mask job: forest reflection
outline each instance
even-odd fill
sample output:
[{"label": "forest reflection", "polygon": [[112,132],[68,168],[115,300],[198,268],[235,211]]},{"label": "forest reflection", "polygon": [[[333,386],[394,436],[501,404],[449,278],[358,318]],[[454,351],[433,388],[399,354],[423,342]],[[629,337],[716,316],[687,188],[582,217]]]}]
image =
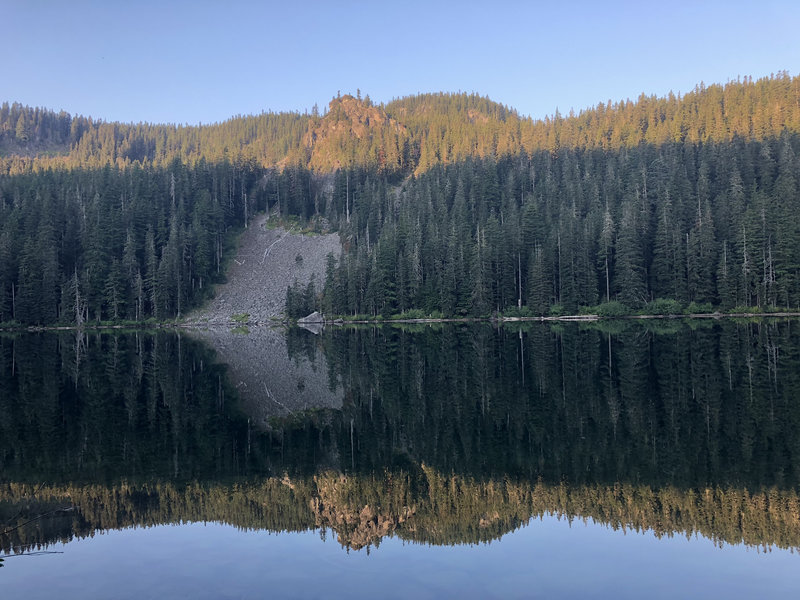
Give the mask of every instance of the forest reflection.
[{"label": "forest reflection", "polygon": [[[329,329],[320,336],[301,330],[255,334],[282,338],[268,347],[287,356],[250,367],[262,374],[263,403],[297,406],[293,393],[303,397],[302,410],[265,412],[254,389],[244,401],[236,385],[245,365],[225,365],[223,352],[203,341],[176,333],[88,334],[42,334],[0,337],[0,514],[2,550],[21,551],[107,529],[189,521],[214,521],[269,531],[333,530],[343,547],[375,547],[387,535],[433,544],[476,543],[495,539],[543,514],[598,521],[615,528],[651,530],[660,536],[700,534],[721,543],[800,548],[800,441],[799,346],[796,320],[760,322],[658,321],[643,323],[406,326]],[[307,384],[326,376],[330,398],[342,398],[341,406],[309,406]]]}]

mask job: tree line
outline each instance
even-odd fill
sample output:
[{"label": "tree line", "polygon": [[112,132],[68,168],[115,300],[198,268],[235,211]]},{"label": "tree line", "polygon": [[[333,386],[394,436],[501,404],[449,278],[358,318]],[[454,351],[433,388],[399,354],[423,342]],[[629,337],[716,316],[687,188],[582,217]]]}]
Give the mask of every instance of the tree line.
[{"label": "tree line", "polygon": [[[489,543],[537,518],[593,519],[616,530],[651,531],[658,537],[702,535],[720,545],[726,544],[770,548],[800,548],[800,524],[797,517],[800,500],[796,492],[773,489],[751,492],[733,486],[694,491],[629,484],[611,486],[534,483],[503,480],[482,481],[425,468],[416,472],[399,469],[366,475],[344,475],[332,471],[304,477],[279,477],[180,482],[161,480],[33,485],[11,482],[0,485],[0,514],[12,526],[24,525],[0,539],[0,551],[20,553],[95,535],[100,531],[191,522],[218,522],[253,531],[290,532],[318,530],[323,538],[333,529],[341,546],[348,549],[378,548],[386,535],[417,543],[441,545]],[[38,519],[35,527],[24,523],[46,512],[72,506],[75,510]]]},{"label": "tree line", "polygon": [[800,136],[789,132],[759,141],[736,140],[722,143],[642,145],[617,151],[562,148],[557,155],[547,151],[439,165],[397,187],[364,172],[351,175],[347,208],[341,184],[335,188],[333,209],[349,251],[329,267],[323,306],[328,314],[386,316],[416,310],[420,315],[481,316],[497,313],[532,315],[573,313],[581,308],[616,302],[629,309],[676,313],[689,306],[697,310],[744,308],[800,308],[800,219],[798,189]]},{"label": "tree line", "polygon": [[208,162],[245,160],[267,167],[294,163],[322,173],[338,168],[366,168],[397,176],[421,173],[435,165],[457,163],[469,157],[495,157],[546,150],[556,154],[563,148],[617,150],[646,144],[726,142],[734,138],[759,139],[778,135],[784,130],[800,132],[800,78],[782,72],[754,81],[750,76],[721,85],[700,85],[685,95],[641,96],[634,100],[608,102],[564,116],[558,112],[541,120],[519,115],[515,110],[476,94],[458,93],[419,94],[376,105],[367,97],[336,94],[324,114],[291,112],[234,117],[221,123],[189,125],[111,122],[7,102],[0,105],[0,173],[50,167],[93,168],[109,164],[124,167],[135,163],[168,166],[175,158],[190,164],[202,159]]}]

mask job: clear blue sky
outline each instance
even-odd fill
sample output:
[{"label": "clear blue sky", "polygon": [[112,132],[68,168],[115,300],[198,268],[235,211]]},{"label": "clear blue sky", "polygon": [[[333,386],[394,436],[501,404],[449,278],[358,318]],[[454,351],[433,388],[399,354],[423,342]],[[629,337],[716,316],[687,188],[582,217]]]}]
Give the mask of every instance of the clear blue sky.
[{"label": "clear blue sky", "polygon": [[800,3],[795,0],[618,2],[612,1],[572,2],[459,1],[327,2],[162,1],[0,0],[0,99],[111,120],[191,123],[220,121],[237,114],[310,109],[317,102],[321,110],[338,91],[368,94],[376,103],[419,92],[472,90],[537,118],[559,111],[579,110],[610,99],[615,101],[647,94],[686,93],[699,83],[723,83],[744,74],[758,78],[783,69],[796,76],[800,70]]}]

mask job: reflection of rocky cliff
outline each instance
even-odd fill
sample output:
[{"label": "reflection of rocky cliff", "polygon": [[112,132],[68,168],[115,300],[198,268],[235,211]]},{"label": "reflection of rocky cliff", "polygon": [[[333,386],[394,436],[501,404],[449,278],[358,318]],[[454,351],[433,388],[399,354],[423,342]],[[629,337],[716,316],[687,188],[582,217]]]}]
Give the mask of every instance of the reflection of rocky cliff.
[{"label": "reflection of rocky cliff", "polygon": [[[377,498],[353,497],[354,483],[358,484],[357,478],[348,477],[337,473],[325,473],[314,477],[313,481],[315,493],[311,496],[308,503],[317,527],[328,528],[336,531],[340,544],[348,548],[358,549],[371,545],[377,546],[384,537],[399,534],[405,529],[415,527],[413,523],[417,508],[411,498],[402,498],[399,504],[390,502],[388,506],[383,506]],[[403,500],[408,500],[411,505],[406,504]]]},{"label": "reflection of rocky cliff", "polygon": [[285,332],[267,327],[253,327],[246,333],[234,333],[224,329],[191,330],[189,335],[203,340],[215,349],[219,361],[228,365],[228,381],[238,392],[242,408],[258,427],[269,428],[270,419],[319,408],[341,409],[343,395],[341,387],[332,390],[329,383],[327,362],[322,352],[313,352],[314,337],[311,333],[296,331],[295,335],[308,336],[307,342],[312,352],[297,352],[290,356]]},{"label": "reflection of rocky cliff", "polygon": [[753,492],[738,488],[686,489],[629,484],[607,485],[575,485],[503,480],[478,481],[458,475],[446,475],[424,466],[411,472],[402,470],[366,475],[344,475],[336,471],[292,478],[287,476],[222,483],[189,483],[159,482],[79,485],[73,484],[42,486],[12,483],[0,485],[0,517],[10,529],[50,510],[58,510],[42,520],[0,536],[0,550],[24,551],[51,543],[93,535],[96,531],[192,521],[224,522],[241,528],[276,532],[331,529],[343,547],[355,549],[378,545],[386,536],[435,545],[473,544],[494,540],[526,524],[530,519],[550,514],[570,519],[592,519],[616,529],[653,532],[657,536],[700,534],[719,543],[800,549],[800,499],[796,491],[783,491],[773,488]]}]

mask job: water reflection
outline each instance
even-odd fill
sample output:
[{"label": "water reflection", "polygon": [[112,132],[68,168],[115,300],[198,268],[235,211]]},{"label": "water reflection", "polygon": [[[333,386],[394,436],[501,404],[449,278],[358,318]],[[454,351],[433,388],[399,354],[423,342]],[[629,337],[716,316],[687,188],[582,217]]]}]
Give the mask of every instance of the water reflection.
[{"label": "water reflection", "polygon": [[[223,329],[197,329],[188,331],[189,337],[203,341],[216,351],[216,360],[226,366],[228,379],[237,392],[241,410],[246,413],[260,429],[269,429],[271,420],[310,410],[327,408],[342,409],[342,386],[330,385],[329,371],[324,354],[313,352],[314,344],[310,339],[303,345],[312,352],[297,351],[294,347],[290,353],[291,342],[297,339],[296,335],[287,336],[283,330],[260,327],[233,332]],[[333,382],[337,379],[334,373]]]},{"label": "water reflection", "polygon": [[759,553],[741,546],[718,549],[705,540],[655,539],[652,535],[624,534],[590,524],[575,524],[547,516],[504,538],[501,543],[466,546],[411,546],[399,539],[387,539],[377,552],[343,552],[332,534],[324,542],[316,532],[284,534],[242,531],[219,524],[193,524],[113,531],[97,537],[54,547],[65,554],[13,559],[1,575],[4,595],[31,600],[57,598],[189,598],[230,599],[270,597],[287,598],[397,598],[434,599],[452,597],[471,599],[547,598],[793,598],[798,594],[797,558],[787,552]]},{"label": "water reflection", "polygon": [[375,548],[388,536],[414,542],[450,545],[495,540],[538,516],[552,514],[600,522],[619,529],[649,530],[660,536],[701,534],[719,543],[799,548],[800,407],[797,322],[756,323],[576,325],[397,327],[328,330],[320,336],[301,330],[258,332],[242,343],[234,333],[37,335],[0,338],[0,520],[7,532],[0,537],[3,550],[24,551],[109,529],[191,521],[215,521],[246,529],[277,531],[333,530],[340,545],[350,549]]}]

